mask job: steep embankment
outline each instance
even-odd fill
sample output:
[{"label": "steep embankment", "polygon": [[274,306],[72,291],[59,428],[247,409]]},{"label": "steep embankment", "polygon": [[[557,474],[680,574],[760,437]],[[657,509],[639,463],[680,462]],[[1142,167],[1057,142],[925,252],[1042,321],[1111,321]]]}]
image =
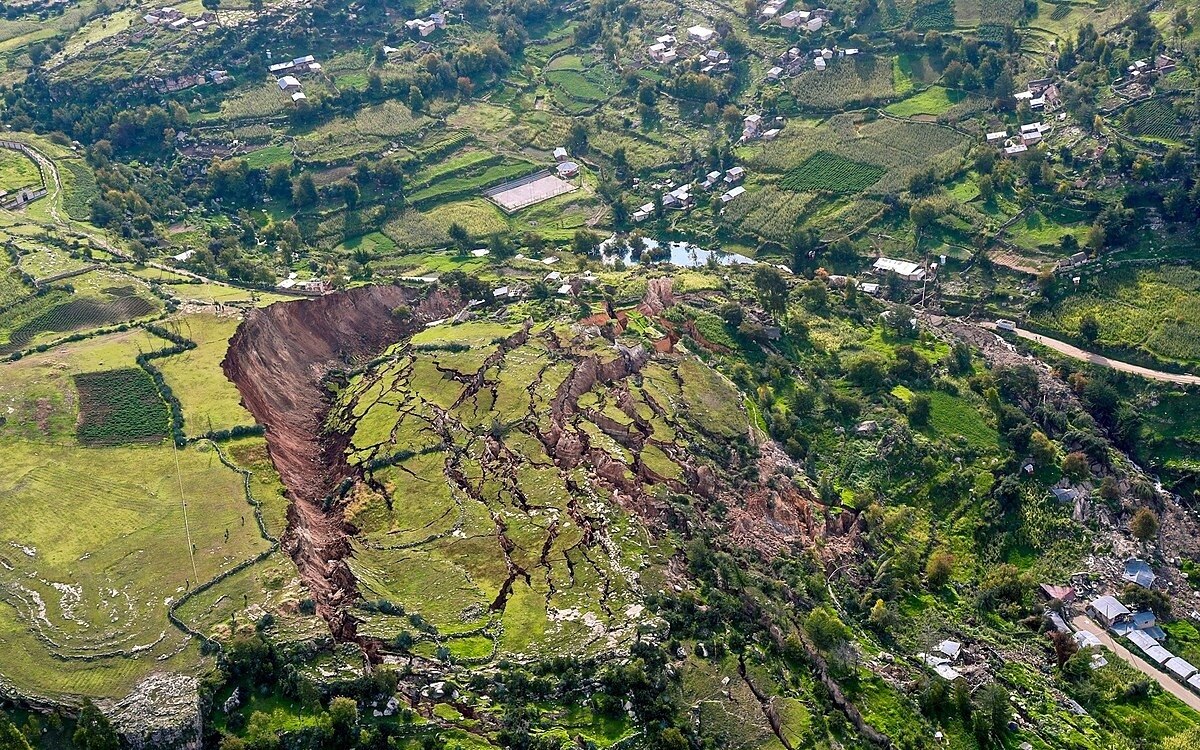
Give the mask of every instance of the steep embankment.
[{"label": "steep embankment", "polygon": [[[267,430],[266,437],[270,454],[292,500],[283,545],[293,558],[321,614],[338,638],[354,639],[356,623],[346,615],[344,604],[355,595],[355,580],[345,559],[350,551],[341,508],[335,503],[327,508],[324,501],[351,471],[344,458],[345,437],[321,432],[329,405],[320,383],[328,371],[373,357],[389,345],[410,335],[428,322],[449,316],[461,305],[457,298],[438,292],[422,298],[419,292],[396,286],[368,286],[309,300],[278,304],[251,312],[232,339],[222,369],[238,388],[245,406]],[[402,305],[410,307],[410,315],[398,316],[393,312]]]}]

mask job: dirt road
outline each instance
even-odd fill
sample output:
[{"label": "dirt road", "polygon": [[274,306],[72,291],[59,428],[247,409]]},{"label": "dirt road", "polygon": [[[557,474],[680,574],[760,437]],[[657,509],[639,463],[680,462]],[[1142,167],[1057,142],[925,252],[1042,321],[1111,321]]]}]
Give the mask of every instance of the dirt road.
[{"label": "dirt road", "polygon": [[[1045,346],[1067,356],[1096,365],[1141,376],[1152,380],[1187,385],[1200,385],[1200,376],[1164,372],[1108,358],[1101,355],[1086,351],[1059,340],[1018,328],[1014,332],[1017,336]],[[997,330],[994,323],[987,322],[980,324],[992,330]]]},{"label": "dirt road", "polygon": [[1200,696],[1193,692],[1171,677],[1155,668],[1114,641],[1109,634],[1085,616],[1079,615],[1073,619],[1072,623],[1076,629],[1090,632],[1098,637],[1104,646],[1131,666],[1153,679],[1165,690],[1181,700],[1190,707],[1200,712]]}]

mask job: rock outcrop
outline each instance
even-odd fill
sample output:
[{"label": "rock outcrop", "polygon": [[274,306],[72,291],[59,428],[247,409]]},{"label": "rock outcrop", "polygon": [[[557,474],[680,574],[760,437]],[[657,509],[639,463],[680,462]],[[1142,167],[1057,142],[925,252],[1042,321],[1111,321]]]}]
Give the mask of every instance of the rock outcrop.
[{"label": "rock outcrop", "polygon": [[145,678],[127,697],[103,708],[122,738],[124,746],[137,750],[200,750],[202,743],[202,723],[198,679],[187,675],[167,673],[154,673]]}]

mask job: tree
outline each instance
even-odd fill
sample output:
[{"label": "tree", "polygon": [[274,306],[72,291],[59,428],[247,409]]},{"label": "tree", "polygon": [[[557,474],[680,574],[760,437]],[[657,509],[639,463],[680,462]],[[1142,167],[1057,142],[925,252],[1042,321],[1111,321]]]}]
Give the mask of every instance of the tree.
[{"label": "tree", "polygon": [[359,715],[357,703],[353,698],[339,696],[334,698],[330,702],[328,711],[334,736],[339,745],[346,747],[353,746],[355,737],[359,722]]},{"label": "tree", "polygon": [[1099,323],[1095,315],[1089,312],[1082,316],[1079,326],[1080,335],[1087,343],[1092,344],[1098,339],[1100,331],[1099,328]]},{"label": "tree", "polygon": [[601,241],[601,237],[593,232],[581,229],[576,231],[572,240],[572,247],[574,252],[585,257],[589,257],[593,255],[598,251]]},{"label": "tree", "polygon": [[1055,652],[1056,662],[1060,669],[1064,667],[1069,659],[1079,650],[1078,644],[1070,634],[1061,632],[1057,630],[1051,630],[1049,636]]},{"label": "tree", "polygon": [[31,750],[31,746],[25,736],[4,716],[0,714],[0,750]]},{"label": "tree", "polygon": [[764,264],[759,264],[753,275],[753,282],[761,303],[765,309],[778,315],[785,311],[789,292],[788,285],[779,270]]},{"label": "tree", "polygon": [[572,154],[579,155],[586,153],[589,144],[587,127],[581,120],[575,120],[572,125],[566,143],[566,147]]},{"label": "tree", "polygon": [[408,104],[412,113],[420,113],[425,107],[425,101],[424,96],[421,90],[418,86],[412,86],[409,91]]},{"label": "tree", "polygon": [[470,234],[466,228],[456,222],[452,222],[448,229],[448,235],[451,242],[455,249],[462,255],[466,255],[472,248],[473,242]]},{"label": "tree", "polygon": [[907,406],[907,414],[910,424],[916,427],[922,427],[928,424],[931,410],[931,401],[929,395],[922,393],[918,393],[913,395]]},{"label": "tree", "polygon": [[268,172],[266,187],[267,193],[274,198],[284,200],[291,196],[292,192],[292,185],[289,165],[278,163],[271,166]]},{"label": "tree", "polygon": [[1138,541],[1144,544],[1157,536],[1160,524],[1159,518],[1155,512],[1149,508],[1143,506],[1136,511],[1130,519],[1129,526],[1131,532]]},{"label": "tree", "polygon": [[317,203],[318,199],[318,195],[315,183],[310,173],[304,172],[296,181],[293,188],[292,198],[295,206],[301,208],[309,207]]},{"label": "tree", "polygon": [[120,741],[117,733],[110,722],[90,700],[85,699],[81,709],[75,731],[72,736],[73,743],[78,750],[120,750]]},{"label": "tree", "polygon": [[875,390],[883,385],[886,372],[883,361],[878,355],[870,354],[864,354],[851,361],[847,369],[847,374],[851,381],[865,390]]},{"label": "tree", "polygon": [[955,559],[953,554],[945,550],[940,550],[932,554],[927,562],[925,574],[931,588],[938,589],[944,586],[949,580],[953,572]]},{"label": "tree", "polygon": [[360,190],[357,184],[351,180],[346,180],[341,185],[341,194],[347,208],[352,211],[357,207],[360,196]]},{"label": "tree", "polygon": [[1076,451],[1067,455],[1064,459],[1062,463],[1061,469],[1064,475],[1075,481],[1081,481],[1089,477],[1091,473],[1087,456],[1083,452]]},{"label": "tree", "polygon": [[869,613],[868,619],[870,624],[880,632],[885,633],[889,631],[895,620],[895,615],[883,600],[877,598]]},{"label": "tree", "polygon": [[818,648],[826,651],[831,650],[847,642],[850,637],[850,632],[846,625],[831,611],[825,607],[817,607],[805,618],[804,625],[805,632]]},{"label": "tree", "polygon": [[1030,438],[1030,452],[1032,457],[1037,465],[1047,465],[1052,464],[1056,457],[1057,453],[1053,443],[1042,431],[1035,431]]}]

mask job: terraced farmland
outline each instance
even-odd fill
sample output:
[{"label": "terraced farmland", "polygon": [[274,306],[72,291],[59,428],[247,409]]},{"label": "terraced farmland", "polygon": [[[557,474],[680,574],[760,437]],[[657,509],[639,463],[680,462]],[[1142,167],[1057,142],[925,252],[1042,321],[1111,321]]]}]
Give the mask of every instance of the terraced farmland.
[{"label": "terraced farmland", "polygon": [[1125,122],[1131,134],[1150,139],[1171,142],[1179,142],[1186,136],[1187,126],[1173,107],[1161,100],[1155,99],[1137,105],[1128,110],[1125,116]]}]

